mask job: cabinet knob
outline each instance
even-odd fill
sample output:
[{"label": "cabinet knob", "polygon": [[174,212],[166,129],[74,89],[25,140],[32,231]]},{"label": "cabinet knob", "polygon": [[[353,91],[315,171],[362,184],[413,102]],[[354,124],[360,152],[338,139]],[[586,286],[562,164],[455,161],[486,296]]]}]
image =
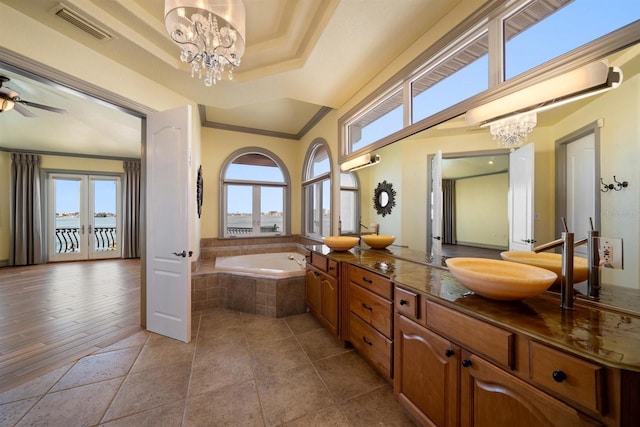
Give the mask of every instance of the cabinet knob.
[{"label": "cabinet knob", "polygon": [[402,298],[399,302],[400,305],[403,306],[401,305],[406,305],[407,303],[407,301],[403,299]]},{"label": "cabinet knob", "polygon": [[454,355],[454,351],[451,349],[447,349],[445,352],[445,356],[448,357],[452,357]]},{"label": "cabinet knob", "polygon": [[567,377],[566,373],[561,370],[554,370],[552,374],[553,379],[557,382],[560,383],[567,379]]},{"label": "cabinet knob", "polygon": [[472,364],[471,360],[469,359],[465,359],[461,362],[462,364],[462,366],[466,368],[467,367],[471,366]]}]

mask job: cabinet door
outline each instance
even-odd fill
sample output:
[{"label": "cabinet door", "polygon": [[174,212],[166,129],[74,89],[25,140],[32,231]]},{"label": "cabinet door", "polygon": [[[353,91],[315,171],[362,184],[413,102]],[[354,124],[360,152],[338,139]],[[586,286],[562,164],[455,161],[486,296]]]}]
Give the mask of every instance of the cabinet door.
[{"label": "cabinet door", "polygon": [[461,381],[461,426],[511,427],[516,426],[520,427],[561,426],[565,427],[601,425],[576,410],[517,378],[501,370],[484,360],[463,350],[462,358]]},{"label": "cabinet door", "polygon": [[338,332],[338,288],[336,280],[326,275],[322,275],[320,283],[321,301],[320,305],[321,309],[321,315],[326,321],[331,332],[336,336]]},{"label": "cabinet door", "polygon": [[316,271],[308,267],[306,274],[306,302],[310,309],[315,313],[320,314],[321,300],[321,275]]},{"label": "cabinet door", "polygon": [[459,349],[447,340],[412,321],[402,316],[396,316],[395,346],[395,363],[394,392],[400,401],[423,425],[448,426],[456,426],[458,421],[459,406],[458,395],[458,383]]}]

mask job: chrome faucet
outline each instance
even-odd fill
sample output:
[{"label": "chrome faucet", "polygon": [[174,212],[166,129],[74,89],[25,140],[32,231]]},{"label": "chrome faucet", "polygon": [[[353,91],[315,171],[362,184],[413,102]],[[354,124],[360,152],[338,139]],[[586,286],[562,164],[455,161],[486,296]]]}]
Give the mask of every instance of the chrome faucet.
[{"label": "chrome faucet", "polygon": [[300,269],[305,269],[306,259],[305,257],[303,260],[299,260],[295,257],[293,255],[289,255],[288,258],[289,260],[293,260],[302,268]]},{"label": "chrome faucet", "polygon": [[598,297],[600,288],[599,277],[599,257],[598,248],[595,242],[595,238],[599,236],[598,232],[594,230],[592,219],[590,217],[590,224],[591,228],[588,232],[586,237],[575,242],[574,233],[569,233],[565,218],[561,218],[565,231],[561,233],[561,238],[533,248],[533,252],[541,252],[562,246],[561,277],[561,308],[566,309],[573,309],[573,302],[574,294],[573,283],[574,261],[574,248],[587,243],[588,257],[588,282],[587,295],[590,297]]}]

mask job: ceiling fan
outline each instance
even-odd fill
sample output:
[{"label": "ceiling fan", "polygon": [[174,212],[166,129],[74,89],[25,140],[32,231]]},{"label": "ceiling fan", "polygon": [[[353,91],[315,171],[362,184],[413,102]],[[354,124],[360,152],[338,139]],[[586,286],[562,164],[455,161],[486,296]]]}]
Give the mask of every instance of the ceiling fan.
[{"label": "ceiling fan", "polygon": [[45,110],[61,114],[69,114],[66,110],[36,103],[24,100],[22,100],[17,92],[3,85],[5,83],[10,81],[9,77],[0,76],[0,113],[14,109],[25,117],[35,117],[35,114],[22,105]]}]

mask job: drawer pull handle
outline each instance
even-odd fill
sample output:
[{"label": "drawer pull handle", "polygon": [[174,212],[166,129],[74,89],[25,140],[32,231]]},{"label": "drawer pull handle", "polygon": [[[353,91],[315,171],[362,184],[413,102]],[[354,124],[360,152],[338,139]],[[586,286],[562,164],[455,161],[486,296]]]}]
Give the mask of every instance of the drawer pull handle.
[{"label": "drawer pull handle", "polygon": [[567,377],[566,373],[561,370],[554,370],[552,374],[553,379],[557,382],[560,383],[566,380],[568,378]]},{"label": "drawer pull handle", "polygon": [[402,305],[407,305],[408,302],[406,300],[402,299],[399,302],[399,303],[402,307]]},{"label": "drawer pull handle", "polygon": [[451,349],[447,349],[445,352],[445,356],[448,357],[452,357],[454,355],[454,351]]},{"label": "drawer pull handle", "polygon": [[374,281],[363,276],[362,280],[367,283],[370,284],[374,283],[372,282]]},{"label": "drawer pull handle", "polygon": [[467,367],[471,366],[472,364],[471,360],[469,359],[464,359],[462,362],[462,366],[466,368]]},{"label": "drawer pull handle", "polygon": [[367,310],[372,311],[372,307],[367,305],[364,303],[362,303],[362,307]]},{"label": "drawer pull handle", "polygon": [[366,345],[372,346],[373,344],[372,342],[368,340],[364,335],[362,338],[362,339]]},{"label": "drawer pull handle", "polygon": [[331,266],[327,269],[330,271],[334,270],[335,268]]}]

